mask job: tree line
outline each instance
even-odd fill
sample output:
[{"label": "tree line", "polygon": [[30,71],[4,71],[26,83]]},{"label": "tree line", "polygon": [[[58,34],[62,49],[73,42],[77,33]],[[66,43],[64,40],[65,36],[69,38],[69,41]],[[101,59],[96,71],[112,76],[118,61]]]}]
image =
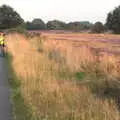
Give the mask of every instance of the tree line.
[{"label": "tree line", "polygon": [[89,22],[90,21],[82,21],[66,23],[62,21],[58,20],[55,20],[49,21],[46,23],[41,19],[40,18],[36,18],[32,21],[28,21],[26,23],[22,17],[21,17],[19,13],[18,13],[11,7],[7,5],[4,5],[0,6],[0,29],[7,29],[14,28],[20,26],[28,30],[66,30],[81,31],[88,30],[97,33],[101,33],[108,30],[112,31],[117,34],[120,34],[120,6],[119,6],[112,11],[108,13],[106,21],[106,22],[104,25],[101,21],[100,23],[99,21],[94,24]]},{"label": "tree line", "polygon": [[66,23],[62,21],[56,20],[48,21],[45,25],[45,22],[43,20],[39,19],[35,19],[31,22],[26,22],[26,28],[30,30],[37,30],[41,29],[56,30],[74,30],[78,31],[79,30],[83,30],[90,29],[92,25],[92,23],[86,21],[80,22],[74,22]]}]

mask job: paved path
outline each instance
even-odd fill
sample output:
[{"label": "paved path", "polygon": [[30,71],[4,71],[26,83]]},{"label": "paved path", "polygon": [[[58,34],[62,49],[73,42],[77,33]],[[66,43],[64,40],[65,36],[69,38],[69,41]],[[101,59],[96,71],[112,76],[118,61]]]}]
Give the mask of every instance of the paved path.
[{"label": "paved path", "polygon": [[0,120],[12,120],[11,117],[11,110],[12,112],[11,108],[10,95],[10,89],[8,83],[8,78],[7,69],[6,62],[5,58],[1,57],[0,58]]}]

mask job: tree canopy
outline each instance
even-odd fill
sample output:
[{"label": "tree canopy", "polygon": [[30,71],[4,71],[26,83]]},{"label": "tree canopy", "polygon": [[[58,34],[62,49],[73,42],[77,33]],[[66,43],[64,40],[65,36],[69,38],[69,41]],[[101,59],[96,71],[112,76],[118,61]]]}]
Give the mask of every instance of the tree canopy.
[{"label": "tree canopy", "polygon": [[27,22],[26,24],[26,28],[30,30],[34,30],[45,29],[46,27],[46,26],[43,20],[42,20],[38,18],[36,19],[35,19],[31,22]]},{"label": "tree canopy", "polygon": [[104,32],[105,28],[103,24],[104,23],[98,22],[97,22],[93,25],[92,30],[92,32],[96,33],[100,33]]},{"label": "tree canopy", "polygon": [[67,24],[67,29],[77,31],[83,30],[90,29],[92,25],[90,22],[86,21],[83,21],[79,22],[71,22]]},{"label": "tree canopy", "polygon": [[47,27],[48,29],[52,29],[56,30],[65,29],[66,23],[63,22],[58,20],[52,20],[54,21],[50,21],[47,23]]},{"label": "tree canopy", "polygon": [[23,24],[24,21],[21,17],[14,9],[7,5],[4,5],[0,7],[0,29],[12,28],[17,26]]},{"label": "tree canopy", "polygon": [[113,31],[114,33],[119,34],[120,34],[120,6],[118,6],[118,7],[113,10],[113,11],[108,13],[106,25],[108,28],[109,29]]}]

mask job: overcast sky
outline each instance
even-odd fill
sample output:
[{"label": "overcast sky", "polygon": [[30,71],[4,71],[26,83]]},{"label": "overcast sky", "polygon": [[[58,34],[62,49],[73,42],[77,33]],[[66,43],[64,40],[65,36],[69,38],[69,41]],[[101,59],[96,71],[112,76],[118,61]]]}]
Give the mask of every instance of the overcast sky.
[{"label": "overcast sky", "polygon": [[120,0],[0,0],[0,5],[4,4],[8,4],[9,5],[19,12],[23,19],[24,17],[25,21],[29,20],[30,21],[34,19],[35,18],[40,18],[44,20],[46,22],[49,20],[57,19],[63,21],[67,22],[74,21],[88,21],[93,22],[100,21],[105,22],[107,15],[107,13],[119,5],[120,5]]}]

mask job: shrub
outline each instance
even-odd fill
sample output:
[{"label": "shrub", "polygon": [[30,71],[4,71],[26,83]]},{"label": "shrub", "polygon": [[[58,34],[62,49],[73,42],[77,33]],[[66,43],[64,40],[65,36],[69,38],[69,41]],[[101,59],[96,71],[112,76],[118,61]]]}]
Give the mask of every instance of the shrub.
[{"label": "shrub", "polygon": [[100,33],[104,32],[105,28],[104,26],[101,22],[97,22],[93,25],[92,30],[92,32],[96,33]]},{"label": "shrub", "polygon": [[77,72],[75,75],[75,77],[79,80],[83,80],[85,77],[85,73],[83,72]]},{"label": "shrub", "polygon": [[16,33],[26,34],[27,33],[26,29],[23,28],[25,27],[19,26],[18,27],[9,29],[6,30],[6,33],[15,33],[18,32]]},{"label": "shrub", "polygon": [[54,60],[59,63],[65,63],[65,59],[64,58],[61,54],[59,50],[54,50],[56,49],[52,50],[49,52],[49,53],[48,57],[52,60]]}]

